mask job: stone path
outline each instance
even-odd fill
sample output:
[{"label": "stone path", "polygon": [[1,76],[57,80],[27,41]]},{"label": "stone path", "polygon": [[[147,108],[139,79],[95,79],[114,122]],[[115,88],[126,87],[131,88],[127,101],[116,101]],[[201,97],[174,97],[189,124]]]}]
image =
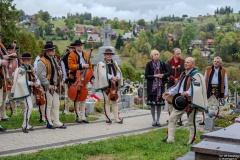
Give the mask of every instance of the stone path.
[{"label": "stone path", "polygon": [[[123,135],[136,134],[146,132],[151,130],[155,127],[151,127],[152,120],[150,110],[142,110],[138,109],[128,108],[120,111],[121,118],[125,119],[123,124],[112,123],[114,124],[106,124],[103,116],[97,121],[91,122],[88,124],[76,124],[78,123],[67,124],[67,129],[57,129],[51,130],[44,127],[35,127],[35,131],[29,132],[28,134],[24,133],[19,129],[15,130],[7,130],[7,132],[0,132],[0,137],[1,141],[0,146],[0,156],[4,156],[17,154],[31,152],[35,152],[39,150],[50,148],[59,147],[81,143],[85,143],[90,141],[94,141]],[[166,122],[169,116],[166,111],[163,111],[160,118],[162,126],[162,128],[167,126]],[[186,120],[186,115],[183,116],[183,121]]]}]

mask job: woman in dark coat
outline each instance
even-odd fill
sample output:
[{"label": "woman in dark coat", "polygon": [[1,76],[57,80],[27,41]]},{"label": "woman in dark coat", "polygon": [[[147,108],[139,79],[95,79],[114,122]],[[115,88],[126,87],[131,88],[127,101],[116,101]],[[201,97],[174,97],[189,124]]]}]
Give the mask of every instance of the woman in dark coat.
[{"label": "woman in dark coat", "polygon": [[[167,83],[167,79],[170,75],[170,72],[166,64],[159,59],[160,53],[156,50],[152,50],[151,53],[151,61],[147,63],[145,73],[145,77],[147,80],[147,105],[150,105],[151,107],[151,112],[153,120],[152,125],[152,126],[156,126],[161,127],[161,125],[159,121],[160,117],[161,110],[161,106],[164,106],[165,104],[164,100],[162,97],[162,95],[165,91],[165,83]],[[157,119],[155,119],[155,105],[157,108]]]}]

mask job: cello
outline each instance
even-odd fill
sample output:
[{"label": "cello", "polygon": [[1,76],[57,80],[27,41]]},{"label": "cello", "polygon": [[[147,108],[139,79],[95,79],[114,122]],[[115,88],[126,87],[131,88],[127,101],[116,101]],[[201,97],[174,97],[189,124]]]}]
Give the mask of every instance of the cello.
[{"label": "cello", "polygon": [[[87,84],[91,79],[93,75],[93,71],[88,68],[84,68],[83,70],[77,70],[76,73],[76,79],[74,83],[70,86],[68,90],[68,94],[69,98],[75,101],[76,102],[82,101],[86,100],[86,99],[88,95],[88,91]],[[89,64],[93,48],[90,49],[88,60],[87,58],[86,63],[88,63]]]}]

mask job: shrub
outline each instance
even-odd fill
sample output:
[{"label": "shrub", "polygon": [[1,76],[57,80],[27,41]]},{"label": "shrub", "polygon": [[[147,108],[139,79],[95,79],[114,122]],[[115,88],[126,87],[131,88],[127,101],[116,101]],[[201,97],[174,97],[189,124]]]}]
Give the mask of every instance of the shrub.
[{"label": "shrub", "polygon": [[101,100],[99,101],[94,104],[94,108],[96,112],[101,113],[103,112],[104,102],[105,101]]}]

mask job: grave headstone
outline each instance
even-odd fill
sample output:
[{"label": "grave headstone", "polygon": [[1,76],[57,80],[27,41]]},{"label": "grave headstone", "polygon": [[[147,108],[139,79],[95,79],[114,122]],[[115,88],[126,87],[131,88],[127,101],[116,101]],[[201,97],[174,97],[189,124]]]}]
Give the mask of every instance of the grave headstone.
[{"label": "grave headstone", "polygon": [[226,159],[240,159],[240,128],[240,123],[235,123],[223,129],[205,134],[201,135],[201,137],[202,141],[199,143],[191,147],[191,151],[195,152],[195,160],[217,160],[225,158]]},{"label": "grave headstone", "polygon": [[[104,56],[103,54],[107,48],[111,48],[113,51],[114,52],[115,52],[115,48],[110,45],[111,39],[111,34],[115,33],[113,32],[115,31],[111,29],[111,25],[109,24],[105,24],[104,26],[104,30],[100,31],[102,32],[100,33],[104,35],[104,46],[100,47],[99,48],[98,54],[94,55],[94,57],[92,61],[92,63],[94,70],[94,75],[96,75],[96,67],[99,62],[104,60]],[[120,64],[121,66],[121,61],[118,55],[114,55],[113,58],[113,60],[117,62],[119,66]],[[95,90],[93,86],[92,91],[94,94],[95,92]]]}]

